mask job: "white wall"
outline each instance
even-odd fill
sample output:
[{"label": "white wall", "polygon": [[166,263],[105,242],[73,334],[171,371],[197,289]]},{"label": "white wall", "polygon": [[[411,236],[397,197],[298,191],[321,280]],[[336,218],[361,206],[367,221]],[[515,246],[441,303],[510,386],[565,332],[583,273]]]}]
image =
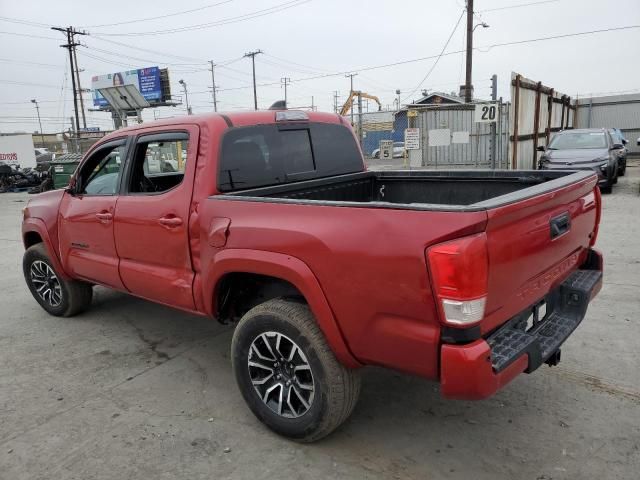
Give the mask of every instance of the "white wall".
[{"label": "white wall", "polygon": [[31,134],[21,135],[0,136],[0,162],[12,165],[18,165],[22,168],[32,167],[33,169],[36,165],[34,146]]}]

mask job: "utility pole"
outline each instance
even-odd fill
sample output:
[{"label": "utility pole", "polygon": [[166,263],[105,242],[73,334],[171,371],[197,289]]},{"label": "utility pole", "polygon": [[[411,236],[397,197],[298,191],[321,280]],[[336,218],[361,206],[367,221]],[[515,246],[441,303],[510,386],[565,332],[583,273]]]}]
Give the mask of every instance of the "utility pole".
[{"label": "utility pole", "polygon": [[339,92],[338,91],[334,91],[333,99],[334,101],[334,112],[337,114],[339,112],[338,105]]},{"label": "utility pole", "polygon": [[497,96],[497,75],[493,74],[491,78],[491,97],[492,101],[496,101],[498,97]]},{"label": "utility pole", "polygon": [[[352,101],[351,97],[353,93],[353,77],[359,74],[355,73],[345,74],[345,78],[350,78],[350,93],[349,97],[351,101]],[[353,105],[352,105],[350,110],[351,110],[351,123],[353,126],[354,120]]]},{"label": "utility pole", "polygon": [[214,108],[214,112],[217,112],[217,104],[216,91],[217,89],[215,81],[214,69],[216,65],[213,61],[214,60],[210,60],[209,63],[210,63],[210,67],[212,80],[212,93]]},{"label": "utility pole", "polygon": [[284,98],[285,108],[287,108],[287,85],[291,82],[290,78],[286,77],[282,77],[284,78],[281,78],[281,83],[284,87]]},{"label": "utility pole", "polygon": [[473,16],[474,12],[473,8],[473,0],[467,0],[467,16],[466,47],[466,69],[465,92],[465,102],[470,103],[472,99],[472,63],[473,41]]},{"label": "utility pole", "polygon": [[[65,33],[67,37],[67,43],[60,47],[68,49],[72,83],[74,101],[75,123],[75,129],[76,135],[80,128],[78,105],[78,93],[82,94],[78,87],[76,80],[80,78],[77,75],[75,57],[75,47],[81,44],[75,42],[75,35],[87,35],[87,33],[83,31],[76,31],[72,26],[64,28],[58,27],[50,27],[54,30]],[[84,109],[83,111],[83,117],[84,115]]]},{"label": "utility pole", "polygon": [[83,128],[87,129],[86,128],[86,119],[85,115],[83,95],[83,91],[81,86],[79,73],[80,71],[77,60],[76,47],[73,48],[73,53],[75,68],[76,81],[79,99],[80,105],[80,111],[82,116]]},{"label": "utility pole", "polygon": [[256,51],[245,53],[244,57],[250,57],[252,61],[253,84],[254,98],[254,109],[258,111],[257,98],[256,78],[255,71],[255,56],[264,53],[260,50],[256,50]]},{"label": "utility pole", "polygon": [[400,109],[401,97],[401,91],[400,89],[396,89],[397,101],[397,111],[401,110]]},{"label": "utility pole", "polygon": [[[490,126],[491,150],[491,162],[492,168],[496,168],[497,137],[496,133],[496,122],[492,122]],[[493,74],[491,78],[491,98],[493,102],[497,102],[497,75]],[[497,112],[497,115],[501,115],[501,104],[496,108]]]},{"label": "utility pole", "polygon": [[186,82],[182,79],[177,82],[182,86],[185,94],[185,99],[187,110],[187,115],[192,115],[192,110],[189,104],[187,86]]},{"label": "utility pole", "polygon": [[316,109],[314,103],[314,96],[312,96],[311,99],[311,111],[315,111]]},{"label": "utility pole", "polygon": [[42,127],[40,114],[39,109],[39,105],[36,99],[32,99],[31,102],[34,103],[37,111],[38,120],[40,129],[40,134],[42,146],[44,149],[45,144],[44,140]]},{"label": "utility pole", "polygon": [[359,113],[358,122],[358,137],[360,146],[362,149],[363,144],[363,140],[362,119],[362,97],[359,91],[358,96],[358,109]]}]

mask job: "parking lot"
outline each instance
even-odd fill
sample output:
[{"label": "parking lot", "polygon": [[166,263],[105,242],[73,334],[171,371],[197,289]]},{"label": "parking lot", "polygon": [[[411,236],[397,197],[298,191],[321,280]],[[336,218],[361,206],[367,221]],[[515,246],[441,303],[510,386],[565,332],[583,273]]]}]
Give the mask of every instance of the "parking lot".
[{"label": "parking lot", "polygon": [[640,161],[630,160],[627,172],[610,195],[603,196],[604,210],[597,246],[605,253],[605,284],[582,324],[564,346],[560,367],[542,367],[532,375],[522,375],[496,396],[480,403],[441,400],[436,384],[384,369],[364,369],[362,393],[354,414],[341,429],[317,444],[301,445],[274,435],[253,417],[236,388],[229,359],[232,328],[102,288],[96,288],[92,310],[73,318],[51,318],[34,301],[22,280],[21,263],[23,249],[20,238],[21,210],[30,197],[26,194],[0,194],[0,302],[0,479],[249,478],[335,478],[636,479],[640,470],[640,325],[637,314],[640,309]]}]

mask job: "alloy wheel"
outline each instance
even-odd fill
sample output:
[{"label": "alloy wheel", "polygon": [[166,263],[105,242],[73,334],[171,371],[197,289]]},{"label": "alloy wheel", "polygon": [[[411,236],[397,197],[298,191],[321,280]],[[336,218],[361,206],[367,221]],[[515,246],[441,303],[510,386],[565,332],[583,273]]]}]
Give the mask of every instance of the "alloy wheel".
[{"label": "alloy wheel", "polygon": [[31,282],[34,287],[36,292],[41,299],[53,307],[57,307],[62,303],[63,295],[61,285],[57,276],[51,267],[45,261],[37,260],[30,265],[30,278]]},{"label": "alloy wheel", "polygon": [[264,404],[275,413],[286,418],[297,418],[308,412],[314,400],[315,387],[312,370],[306,356],[300,347],[287,336],[277,332],[270,331],[258,335],[251,344],[248,357],[248,369],[251,381],[256,392]]}]

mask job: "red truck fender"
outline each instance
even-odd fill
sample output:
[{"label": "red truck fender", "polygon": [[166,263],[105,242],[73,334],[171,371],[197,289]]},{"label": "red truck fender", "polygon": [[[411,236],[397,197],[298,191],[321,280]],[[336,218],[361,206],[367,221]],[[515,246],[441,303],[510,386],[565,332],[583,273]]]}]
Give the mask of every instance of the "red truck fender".
[{"label": "red truck fender", "polygon": [[45,224],[42,219],[35,217],[30,217],[23,220],[22,227],[22,237],[25,250],[32,245],[27,242],[28,234],[33,232],[39,235],[56,272],[59,276],[65,280],[71,280],[71,278],[66,272],[63,267],[59,257],[54,247]]},{"label": "red truck fender", "polygon": [[214,303],[217,288],[223,276],[229,273],[249,273],[270,276],[289,282],[302,293],[336,357],[346,366],[352,368],[357,368],[363,366],[353,355],[347,345],[320,285],[317,279],[309,267],[300,259],[284,254],[248,249],[225,249],[215,255],[215,260],[208,266],[208,271],[204,272],[203,287],[205,294],[205,309],[208,314],[213,315],[215,307]]}]

